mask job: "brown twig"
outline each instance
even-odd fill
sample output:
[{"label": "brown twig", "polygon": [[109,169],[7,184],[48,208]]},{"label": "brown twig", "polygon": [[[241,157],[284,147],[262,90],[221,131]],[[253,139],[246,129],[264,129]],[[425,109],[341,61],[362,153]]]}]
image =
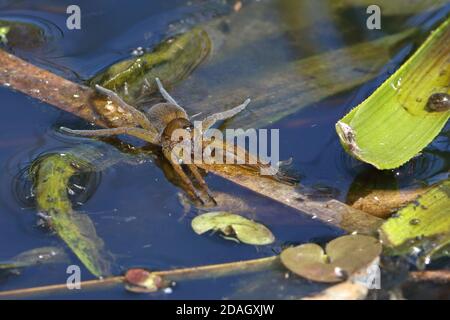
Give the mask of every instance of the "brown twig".
[{"label": "brown twig", "polygon": [[[257,271],[271,268],[277,266],[279,262],[279,256],[271,256],[271,257],[227,263],[186,268],[153,272],[153,275],[161,277],[168,282],[185,280],[217,277],[221,277],[233,274],[238,274]],[[0,298],[11,297],[49,294],[57,292],[70,292],[66,284],[51,285],[29,288],[4,291],[0,291]],[[80,283],[82,289],[96,289],[114,286],[124,282],[124,276],[116,276],[103,279],[84,281]]]},{"label": "brown twig", "polygon": [[415,271],[410,273],[409,275],[409,279],[410,281],[419,282],[423,282],[428,281],[438,283],[449,283],[450,281],[450,270],[427,270],[425,271]]}]

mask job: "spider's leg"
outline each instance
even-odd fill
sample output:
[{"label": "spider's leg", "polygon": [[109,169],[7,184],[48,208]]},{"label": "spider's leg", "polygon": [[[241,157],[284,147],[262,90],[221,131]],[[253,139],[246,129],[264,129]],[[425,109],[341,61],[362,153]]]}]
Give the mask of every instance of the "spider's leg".
[{"label": "spider's leg", "polygon": [[158,136],[151,131],[140,128],[130,127],[121,127],[105,129],[91,130],[74,130],[64,127],[62,127],[59,129],[70,134],[78,135],[83,136],[107,136],[125,134],[131,135],[143,140],[149,142],[153,144],[158,144],[159,139]]},{"label": "spider's leg", "polygon": [[202,121],[202,125],[203,131],[207,130],[209,128],[214,125],[217,121],[224,120],[225,120],[234,116],[244,110],[251,101],[250,99],[246,99],[245,102],[229,110],[211,115],[207,117]]},{"label": "spider's leg", "polygon": [[175,163],[171,161],[172,166],[185,185],[187,186],[188,190],[187,190],[191,195],[195,199],[199,200],[202,205],[204,205],[205,204],[201,196],[195,187],[192,182],[183,170],[180,164],[176,163]]},{"label": "spider's leg", "polygon": [[155,78],[155,80],[157,84],[159,90],[161,94],[168,103],[169,101],[169,103],[177,106],[180,107],[179,105],[174,98],[173,99],[167,91],[166,91],[161,82],[159,78]]},{"label": "spider's leg", "polygon": [[135,108],[126,103],[124,100],[113,91],[100,86],[101,85],[95,85],[96,90],[106,96],[113,102],[120,107],[131,114],[133,117],[139,124],[143,128],[147,130],[154,130],[154,129],[150,122],[144,114]]},{"label": "spider's leg", "polygon": [[217,205],[217,203],[211,193],[203,177],[198,170],[197,166],[193,164],[187,164],[187,166],[192,173],[199,184],[202,190],[209,198],[214,205]]}]

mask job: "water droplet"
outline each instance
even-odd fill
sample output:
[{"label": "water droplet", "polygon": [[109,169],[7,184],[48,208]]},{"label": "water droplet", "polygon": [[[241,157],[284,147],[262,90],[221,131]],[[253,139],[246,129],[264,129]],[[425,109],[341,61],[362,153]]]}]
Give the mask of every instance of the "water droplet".
[{"label": "water droplet", "polygon": [[393,82],[391,82],[391,86],[395,91],[396,89],[396,91],[400,89],[401,85],[402,78],[399,78],[397,81]]},{"label": "water droplet", "polygon": [[139,48],[134,49],[131,54],[134,56],[142,56],[144,53],[144,49],[141,47],[137,47]]},{"label": "water droplet", "polygon": [[166,288],[162,291],[166,294],[170,294],[173,293],[173,289],[169,287],[167,288]]},{"label": "water droplet", "polygon": [[416,225],[420,224],[420,219],[416,218],[414,218],[409,221],[410,225]]}]

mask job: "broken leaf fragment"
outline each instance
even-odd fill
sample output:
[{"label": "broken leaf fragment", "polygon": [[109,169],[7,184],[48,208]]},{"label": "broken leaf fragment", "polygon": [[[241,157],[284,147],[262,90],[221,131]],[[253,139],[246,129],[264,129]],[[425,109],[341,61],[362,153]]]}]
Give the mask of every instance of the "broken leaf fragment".
[{"label": "broken leaf fragment", "polygon": [[199,235],[211,230],[220,231],[226,236],[234,236],[243,243],[254,245],[267,245],[274,242],[275,238],[271,231],[263,225],[254,221],[230,212],[217,211],[219,212],[211,212],[200,215],[193,219],[191,224],[194,231]]},{"label": "broken leaf fragment", "polygon": [[390,169],[398,167],[415,156],[437,136],[450,117],[450,110],[445,108],[446,102],[442,99],[436,102],[439,112],[429,110],[428,103],[430,97],[439,93],[439,97],[444,97],[449,93],[450,73],[450,61],[447,56],[450,51],[450,19],[447,19],[439,28],[430,34],[428,38],[412,56],[367,99],[351,111],[336,124],[336,129],[342,145],[347,152],[356,158],[372,165],[379,169]]},{"label": "broken leaf fragment", "polygon": [[149,293],[157,291],[163,287],[163,278],[151,272],[144,269],[136,268],[135,269],[131,269],[126,272],[125,277],[125,288],[129,291],[137,293]]},{"label": "broken leaf fragment", "polygon": [[421,196],[415,201],[397,212],[396,216],[389,219],[383,224],[380,230],[380,237],[385,245],[391,249],[391,253],[396,255],[401,254],[418,252],[420,256],[419,263],[429,261],[433,255],[443,251],[444,248],[450,245],[450,180],[445,180],[437,185]]},{"label": "broken leaf fragment", "polygon": [[286,249],[280,255],[281,261],[285,267],[294,273],[310,280],[321,282],[337,282],[342,281],[356,272],[370,265],[381,254],[382,248],[381,243],[375,238],[369,236],[359,235],[346,235],[333,240],[327,244],[324,251],[321,246],[312,243],[304,244],[299,246]]}]

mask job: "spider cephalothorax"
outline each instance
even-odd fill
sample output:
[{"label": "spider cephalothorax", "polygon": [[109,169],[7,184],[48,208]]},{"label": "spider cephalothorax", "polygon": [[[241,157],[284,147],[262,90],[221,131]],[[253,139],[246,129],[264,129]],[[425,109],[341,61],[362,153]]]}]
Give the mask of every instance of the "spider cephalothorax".
[{"label": "spider cephalothorax", "polygon": [[[156,78],[157,85],[162,95],[168,102],[155,104],[144,113],[129,105],[125,102],[114,92],[97,85],[96,88],[99,92],[105,95],[112,101],[131,114],[140,127],[120,127],[108,129],[90,130],[73,130],[63,127],[62,130],[73,134],[85,136],[105,136],[123,134],[131,135],[161,147],[164,155],[171,163],[175,171],[187,187],[187,191],[194,199],[198,199],[203,205],[215,204],[215,201],[196,165],[191,162],[184,164],[181,158],[179,153],[173,151],[173,147],[181,141],[173,138],[173,134],[175,130],[180,129],[185,130],[188,134],[189,141],[194,138],[194,128],[186,112],[167,92],[158,78]],[[224,112],[214,114],[207,117],[201,121],[201,130],[200,135],[218,121],[230,118],[245,109],[250,102],[249,98],[242,104]],[[192,174],[201,188],[197,190],[190,179],[181,166],[183,163]]]}]

